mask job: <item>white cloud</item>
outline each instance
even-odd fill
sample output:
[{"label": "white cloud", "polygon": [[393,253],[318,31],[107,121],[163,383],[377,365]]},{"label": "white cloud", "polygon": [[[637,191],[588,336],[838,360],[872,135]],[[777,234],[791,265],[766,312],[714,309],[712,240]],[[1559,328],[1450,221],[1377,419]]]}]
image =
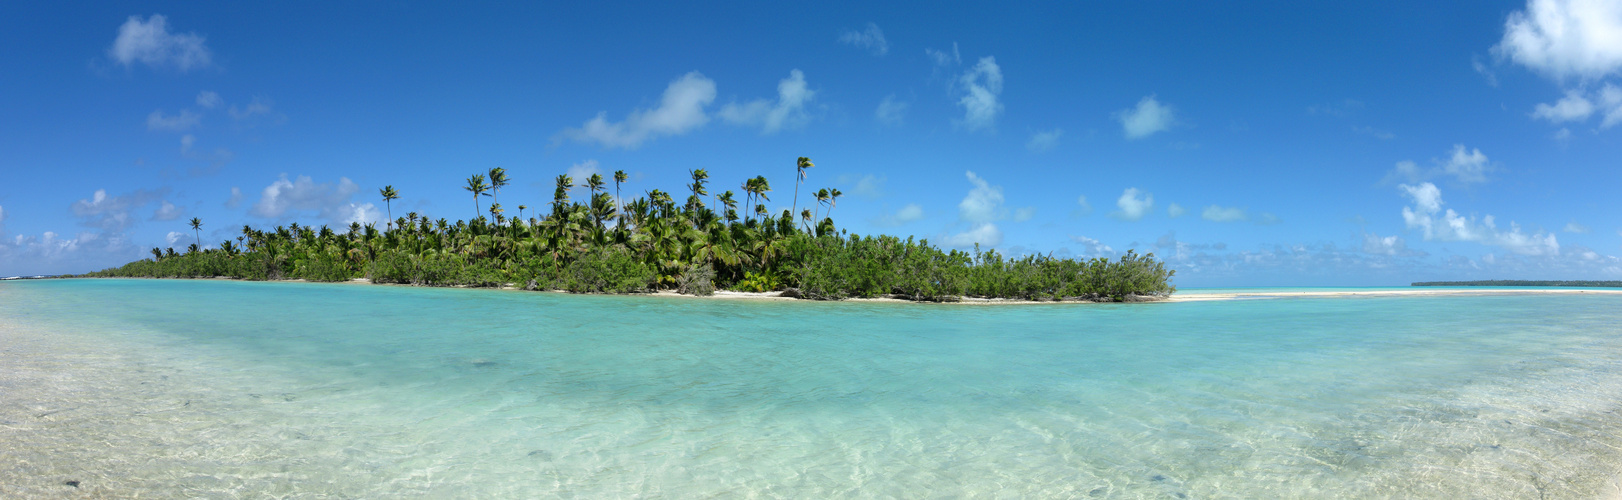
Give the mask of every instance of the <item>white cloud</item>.
[{"label": "white cloud", "polygon": [[1602,108],[1605,109],[1605,115],[1602,121],[1601,128],[1608,128],[1622,122],[1622,89],[1612,84],[1606,84],[1602,90],[1598,93],[1598,99]]},{"label": "white cloud", "polygon": [[606,120],[606,112],[602,112],[578,128],[565,129],[560,135],[581,142],[596,142],[607,148],[634,149],[647,140],[658,136],[679,135],[706,124],[709,119],[703,108],[714,101],[716,94],[715,82],[694,71],[671,82],[663,94],[659,107],[651,110],[634,110],[623,122],[611,123]]},{"label": "white cloud", "polygon": [[222,105],[224,101],[218,93],[211,91],[201,91],[195,99],[197,105],[206,108],[214,108]]},{"label": "white cloud", "polygon": [[4,210],[3,206],[0,206],[0,234],[3,234],[4,223],[6,214]]},{"label": "white cloud", "polygon": [[344,224],[370,216],[375,216],[376,208],[370,204],[358,205],[350,202],[350,198],[359,191],[359,186],[342,176],[337,183],[317,183],[307,176],[299,176],[290,181],[284,174],[261,191],[261,199],[248,211],[252,215],[264,218],[275,219],[313,214],[317,217],[331,222]]},{"label": "white cloud", "polygon": [[875,119],[883,124],[893,126],[900,126],[903,122],[910,103],[896,100],[893,94],[885,97],[878,106],[875,111]]},{"label": "white cloud", "polygon": [[243,194],[239,187],[232,187],[230,191],[231,195],[227,202],[225,203],[225,207],[233,209],[239,207],[243,198]]},{"label": "white cloud", "polygon": [[842,33],[838,40],[842,43],[869,50],[876,56],[882,56],[888,53],[889,44],[880,28],[874,23],[868,23],[867,27],[861,31],[850,30]]},{"label": "white cloud", "polygon": [[1454,146],[1451,156],[1442,168],[1446,173],[1454,176],[1461,182],[1486,182],[1485,172],[1489,169],[1488,158],[1478,149],[1467,150],[1465,146],[1461,144]]},{"label": "white cloud", "polygon": [[168,192],[167,187],[156,190],[140,190],[121,196],[109,196],[104,188],[96,190],[90,199],[82,199],[72,204],[71,209],[75,216],[80,217],[84,226],[99,228],[107,233],[121,233],[137,221],[132,212],[136,209],[161,200]]},{"label": "white cloud", "polygon": [[1594,107],[1590,101],[1583,96],[1580,90],[1568,90],[1564,97],[1553,104],[1537,104],[1532,114],[1533,117],[1547,120],[1553,123],[1559,123],[1569,121],[1579,121],[1587,119],[1594,112]]},{"label": "white cloud", "polygon": [[228,112],[234,120],[241,121],[258,116],[268,116],[272,114],[272,103],[266,98],[259,96],[254,96],[249,104],[239,108],[236,104],[229,107]]},{"label": "white cloud", "polygon": [[993,128],[996,118],[1005,109],[998,97],[1003,89],[1003,76],[993,57],[982,57],[975,66],[959,77],[959,85],[964,94],[957,103],[964,108],[965,115],[958,123],[969,131]]},{"label": "white cloud", "polygon": [[1083,256],[1090,257],[1105,257],[1112,256],[1116,253],[1114,249],[1108,245],[1102,244],[1099,240],[1077,235],[1071,237],[1072,240],[1083,245],[1084,249]]},{"label": "white cloud", "polygon": [[1468,148],[1461,144],[1456,144],[1446,159],[1433,160],[1437,166],[1429,169],[1420,168],[1415,162],[1406,160],[1396,163],[1395,168],[1386,175],[1382,182],[1390,183],[1399,182],[1414,184],[1443,175],[1451,175],[1463,184],[1487,182],[1486,174],[1494,169],[1487,156],[1477,148]]},{"label": "white cloud", "polygon": [[960,216],[964,221],[975,223],[985,223],[1004,218],[1006,214],[1006,210],[1002,205],[1004,201],[1003,189],[999,186],[992,186],[988,182],[971,171],[966,171],[966,177],[974,186],[959,204]]},{"label": "white cloud", "polygon": [[778,87],[779,96],[775,102],[768,99],[758,99],[744,104],[730,103],[724,106],[717,115],[730,123],[757,126],[763,126],[762,134],[772,134],[784,128],[792,128],[804,125],[809,119],[804,106],[814,98],[816,92],[808,88],[804,75],[799,69],[793,69],[788,78],[780,81]]},{"label": "white cloud", "polygon": [[1090,214],[1093,209],[1085,195],[1080,195],[1077,200],[1079,207],[1076,211],[1077,214],[1083,216]]},{"label": "white cloud", "polygon": [[1569,222],[1563,229],[1563,231],[1571,233],[1585,234],[1590,232],[1590,228],[1575,222]]},{"label": "white cloud", "polygon": [[599,162],[594,159],[589,159],[583,162],[571,165],[565,173],[571,178],[577,187],[583,187],[587,178],[594,174],[602,174]]},{"label": "white cloud", "polygon": [[1209,205],[1202,212],[1202,218],[1210,221],[1219,222],[1228,222],[1243,221],[1249,219],[1243,209],[1235,207],[1223,207],[1216,205]]},{"label": "white cloud", "polygon": [[1003,234],[995,224],[989,222],[980,224],[967,231],[953,235],[947,238],[947,245],[955,247],[971,247],[977,244],[984,247],[995,247],[1002,242]]},{"label": "white cloud", "polygon": [[161,221],[165,221],[178,219],[184,214],[184,210],[166,200],[160,202],[160,205],[153,215],[152,220]]},{"label": "white cloud", "polygon": [[1611,0],[1529,0],[1525,10],[1511,13],[1506,20],[1503,38],[1492,50],[1498,56],[1508,58],[1554,80],[1563,81],[1570,78],[1596,80],[1622,69],[1622,3]]},{"label": "white cloud", "polygon": [[1168,215],[1172,218],[1176,218],[1186,214],[1187,210],[1183,207],[1176,203],[1171,203],[1168,207]]},{"label": "white cloud", "polygon": [[1021,222],[1029,220],[1034,217],[1037,211],[1035,207],[1023,207],[1021,208],[1015,209],[1012,220],[1016,222]]},{"label": "white cloud", "polygon": [[196,140],[195,135],[187,134],[182,136],[180,140],[181,144],[181,151],[183,154],[189,152]]},{"label": "white cloud", "polygon": [[1554,234],[1541,232],[1531,235],[1522,232],[1518,224],[1511,222],[1510,231],[1501,231],[1496,227],[1494,217],[1488,214],[1478,223],[1474,216],[1467,217],[1459,215],[1452,209],[1443,210],[1440,190],[1434,184],[1427,182],[1416,186],[1404,184],[1398,186],[1399,190],[1408,197],[1412,205],[1403,208],[1402,214],[1407,228],[1422,230],[1425,240],[1454,241],[1466,241],[1500,247],[1515,253],[1526,255],[1559,255],[1559,245]]},{"label": "white cloud", "polygon": [[1138,139],[1169,129],[1175,122],[1174,110],[1171,106],[1162,104],[1152,95],[1141,99],[1135,108],[1119,111],[1114,115],[1122,124],[1125,135],[1128,139]]},{"label": "white cloud", "polygon": [[1401,237],[1395,235],[1383,237],[1371,233],[1364,235],[1363,250],[1366,253],[1384,255],[1402,255],[1410,253]]},{"label": "white cloud", "polygon": [[170,116],[164,115],[161,110],[155,110],[148,116],[146,124],[149,130],[184,131],[200,124],[201,115],[188,110],[181,110],[179,114]]},{"label": "white cloud", "polygon": [[193,240],[194,238],[191,234],[175,231],[171,231],[166,234],[165,240],[170,248],[182,248],[185,246],[184,240]]},{"label": "white cloud", "polygon": [[962,59],[958,48],[958,44],[954,42],[950,53],[943,51],[926,48],[924,53],[938,66],[948,66],[961,64]]},{"label": "white cloud", "polygon": [[881,226],[892,227],[898,226],[922,219],[925,215],[922,207],[916,204],[908,204],[903,207],[893,214],[886,214],[874,220],[874,223]]},{"label": "white cloud", "polygon": [[116,62],[127,67],[136,62],[141,62],[153,67],[172,66],[183,72],[195,67],[207,67],[211,62],[211,53],[204,43],[204,37],[191,33],[182,34],[170,33],[164,16],[155,14],[145,21],[138,16],[131,16],[119,29],[119,33],[113,44],[108,50],[108,55]]},{"label": "white cloud", "polygon": [[1117,201],[1118,210],[1109,215],[1125,221],[1137,221],[1149,213],[1153,206],[1153,194],[1142,192],[1136,188],[1126,188]]},{"label": "white cloud", "polygon": [[1041,152],[1050,150],[1057,146],[1063,134],[1063,129],[1055,129],[1050,131],[1038,132],[1027,142],[1026,146],[1029,151],[1034,152]]}]

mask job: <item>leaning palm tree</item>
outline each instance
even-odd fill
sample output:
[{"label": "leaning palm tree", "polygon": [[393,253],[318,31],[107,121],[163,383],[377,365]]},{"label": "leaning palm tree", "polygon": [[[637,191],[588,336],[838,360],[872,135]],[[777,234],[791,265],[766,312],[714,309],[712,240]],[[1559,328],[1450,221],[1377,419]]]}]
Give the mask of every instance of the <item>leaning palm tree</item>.
[{"label": "leaning palm tree", "polygon": [[476,206],[475,217],[479,217],[481,210],[478,198],[482,195],[487,195],[486,191],[490,188],[486,183],[484,174],[475,174],[467,180],[467,185],[463,188],[472,193]]},{"label": "leaning palm tree", "polygon": [[203,224],[200,218],[193,217],[189,222],[191,228],[194,229],[194,234],[196,237],[197,242],[197,246],[200,247],[200,228]]},{"label": "leaning palm tree", "polygon": [[389,211],[389,218],[392,219],[392,210],[391,201],[399,198],[398,193],[390,184],[381,189],[380,190],[380,194],[383,199],[384,200]]},{"label": "leaning palm tree", "polygon": [[829,192],[827,188],[823,188],[818,190],[815,194],[815,198],[819,206],[824,206],[828,203],[830,196]]},{"label": "leaning palm tree", "polygon": [[798,157],[796,168],[797,169],[796,188],[793,204],[791,206],[791,210],[797,209],[797,197],[800,184],[804,181],[807,168],[815,167],[808,157]]},{"label": "leaning palm tree", "polygon": [[510,180],[506,174],[504,168],[498,167],[489,169],[489,178],[491,190],[493,193],[493,201],[499,203],[499,190],[508,184]]}]

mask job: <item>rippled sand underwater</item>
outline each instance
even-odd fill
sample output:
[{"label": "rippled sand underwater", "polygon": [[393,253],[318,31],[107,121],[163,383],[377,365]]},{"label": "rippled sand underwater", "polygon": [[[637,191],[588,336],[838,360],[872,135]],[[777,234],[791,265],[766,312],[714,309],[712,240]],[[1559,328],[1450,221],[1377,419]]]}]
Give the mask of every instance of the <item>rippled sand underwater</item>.
[{"label": "rippled sand underwater", "polygon": [[155,497],[884,497],[1264,498],[1268,497],[1589,498],[1615,495],[1622,445],[1622,298],[1533,296],[1307,299],[1156,304],[966,307],[898,304],[761,303],[312,284],[134,280],[75,280],[0,284],[0,498]]}]

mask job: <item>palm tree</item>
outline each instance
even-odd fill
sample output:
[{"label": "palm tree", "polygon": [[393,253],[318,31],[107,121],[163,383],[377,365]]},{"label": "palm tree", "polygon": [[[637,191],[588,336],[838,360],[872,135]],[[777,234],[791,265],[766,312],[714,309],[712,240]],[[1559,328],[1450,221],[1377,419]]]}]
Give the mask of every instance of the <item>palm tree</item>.
[{"label": "palm tree", "polygon": [[831,217],[831,210],[836,207],[837,203],[837,199],[842,196],[842,192],[836,188],[832,188],[829,192],[829,214]]},{"label": "palm tree", "polygon": [[196,237],[197,242],[197,246],[200,247],[200,228],[203,224],[200,218],[194,218],[189,221],[190,227],[194,229],[194,234]]},{"label": "palm tree", "polygon": [[383,199],[384,200],[389,211],[389,218],[392,219],[392,211],[391,204],[392,200],[399,198],[398,192],[390,185],[388,185],[380,190],[380,194]]},{"label": "palm tree", "polygon": [[499,190],[508,184],[510,180],[506,174],[504,168],[498,167],[489,169],[489,174],[490,186],[493,193],[493,201],[499,203]]},{"label": "palm tree", "polygon": [[492,220],[496,221],[497,224],[500,224],[503,220],[502,213],[504,212],[499,203],[495,201],[489,210],[492,216]]},{"label": "palm tree", "polygon": [[621,184],[627,181],[628,175],[622,170],[616,170],[613,175],[616,189],[615,195],[617,208],[619,213],[619,220],[616,228],[623,234],[623,230],[625,223],[625,213],[623,201],[621,197],[620,190]]},{"label": "palm tree", "polygon": [[732,191],[728,190],[717,197],[725,210],[725,218],[729,224],[735,220],[736,220],[736,211],[735,213],[736,203]]},{"label": "palm tree", "polygon": [[480,216],[481,209],[479,202],[479,196],[488,194],[485,192],[490,188],[486,183],[484,174],[475,174],[467,180],[467,185],[463,188],[473,194],[473,198],[476,206],[475,217]]},{"label": "palm tree", "polygon": [[565,173],[556,177],[556,188],[554,193],[553,212],[555,217],[561,216],[568,206],[568,190],[573,187],[573,178]]},{"label": "palm tree", "polygon": [[815,198],[819,205],[827,205],[830,196],[828,189],[824,188],[819,190],[815,194]]},{"label": "palm tree", "polygon": [[796,189],[793,203],[790,210],[797,209],[797,201],[798,189],[805,178],[806,170],[815,166],[808,157],[798,157],[796,168],[797,170]]},{"label": "palm tree", "polygon": [[523,211],[527,209],[527,205],[521,204],[519,206],[520,213],[519,218],[521,221],[523,218]]}]

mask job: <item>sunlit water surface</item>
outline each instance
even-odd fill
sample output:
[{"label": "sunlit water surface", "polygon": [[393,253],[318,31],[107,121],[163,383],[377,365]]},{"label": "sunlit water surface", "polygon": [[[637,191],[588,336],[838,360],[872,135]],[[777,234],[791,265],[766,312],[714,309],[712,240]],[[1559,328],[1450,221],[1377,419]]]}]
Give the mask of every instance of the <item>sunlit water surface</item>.
[{"label": "sunlit water surface", "polygon": [[113,497],[237,496],[542,498],[553,497],[763,497],[1254,498],[1277,497],[1586,498],[1615,494],[1622,450],[1622,296],[1505,296],[1289,299],[1110,305],[989,306],[738,301],[319,284],[144,280],[62,280],[0,283],[0,497],[51,497],[71,493]]}]

